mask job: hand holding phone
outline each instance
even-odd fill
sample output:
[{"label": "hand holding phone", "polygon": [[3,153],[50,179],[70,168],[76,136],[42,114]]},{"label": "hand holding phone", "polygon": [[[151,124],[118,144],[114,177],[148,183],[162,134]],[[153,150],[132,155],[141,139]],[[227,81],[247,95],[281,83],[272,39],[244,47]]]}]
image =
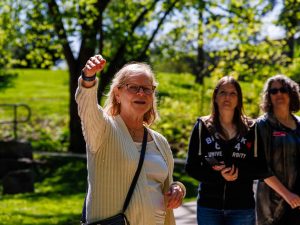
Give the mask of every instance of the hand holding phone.
[{"label": "hand holding phone", "polygon": [[221,173],[223,177],[226,181],[235,181],[238,177],[239,173],[238,168],[234,166],[234,165],[233,163],[231,167],[227,167],[222,170],[221,169]]},{"label": "hand holding phone", "polygon": [[224,165],[224,163],[219,161],[214,157],[205,156],[205,160],[209,163],[209,165],[213,167],[214,166],[219,166]]}]

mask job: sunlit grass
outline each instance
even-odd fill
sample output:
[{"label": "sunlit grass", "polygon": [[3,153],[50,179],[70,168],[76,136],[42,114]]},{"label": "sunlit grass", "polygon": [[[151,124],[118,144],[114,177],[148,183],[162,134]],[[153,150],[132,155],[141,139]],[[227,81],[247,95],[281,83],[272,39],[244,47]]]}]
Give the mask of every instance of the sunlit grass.
[{"label": "sunlit grass", "polygon": [[18,73],[18,77],[14,80],[13,87],[5,89],[0,92],[0,104],[10,104],[23,103],[28,105],[32,110],[33,117],[43,117],[50,116],[56,114],[61,115],[68,116],[69,87],[68,86],[68,73],[65,71],[56,70],[58,71],[44,70],[22,69],[24,70],[14,70],[14,73]]},{"label": "sunlit grass", "polygon": [[21,194],[13,196],[9,196],[7,195],[2,198],[0,204],[1,211],[0,212],[0,224],[11,225],[20,224],[29,225],[36,224],[40,225],[61,224],[79,224],[81,210],[82,204],[84,197],[84,193],[70,195],[50,194],[41,194],[37,193],[31,195],[25,194]]}]

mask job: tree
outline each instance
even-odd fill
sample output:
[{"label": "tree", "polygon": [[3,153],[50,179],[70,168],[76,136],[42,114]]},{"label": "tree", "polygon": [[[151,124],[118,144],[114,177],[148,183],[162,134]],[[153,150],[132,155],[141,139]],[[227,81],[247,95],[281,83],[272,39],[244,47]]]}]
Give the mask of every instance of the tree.
[{"label": "tree", "polygon": [[[253,66],[253,60],[249,60],[250,51],[254,53],[257,45],[263,42],[272,47],[269,40],[264,41],[264,37],[261,37],[262,20],[266,13],[272,10],[274,5],[273,2],[263,1],[248,1],[246,4],[235,0],[228,2],[220,0],[218,1],[196,1],[190,0],[183,4],[181,10],[180,19],[173,18],[173,29],[161,40],[155,43],[155,52],[164,52],[163,56],[171,59],[173,64],[179,64],[186,61],[184,59],[189,58],[193,59],[191,66],[198,82],[202,83],[203,77],[208,76],[214,71],[219,71],[220,66],[226,70],[224,72],[235,70],[235,64],[244,64],[251,61],[248,65],[249,68]],[[269,58],[275,55],[274,50],[270,52],[256,52],[256,57],[261,58]]]},{"label": "tree", "polygon": [[[102,73],[100,77],[99,94],[98,98],[101,103],[102,96],[116,71],[124,64],[129,61],[136,60],[141,61],[147,59],[148,50],[150,45],[165,21],[180,1],[172,0],[150,0],[142,1],[126,0],[126,5],[124,0],[42,0],[26,1],[16,1],[17,6],[22,9],[23,21],[25,25],[21,31],[25,39],[35,40],[34,44],[26,47],[29,47],[30,56],[33,61],[40,60],[44,62],[53,61],[55,54],[51,51],[45,51],[45,45],[51,46],[57,49],[57,54],[60,54],[60,48],[68,65],[69,70],[70,104],[69,108],[70,114],[70,151],[75,152],[85,152],[85,143],[82,136],[80,120],[77,111],[77,106],[75,102],[74,97],[77,86],[77,81],[81,71],[86,61],[96,53],[102,53],[108,62],[106,68]],[[80,44],[78,52],[73,52],[71,38],[76,38],[80,40]],[[26,44],[26,41],[20,43]]]},{"label": "tree", "polygon": [[[248,102],[256,107],[252,116],[256,116],[259,112],[259,108],[256,104],[252,104],[253,100],[258,98],[261,88],[261,81],[274,74],[281,72],[291,57],[286,52],[285,41],[279,40],[272,40],[267,36],[262,36],[263,23],[263,19],[268,13],[274,9],[275,1],[246,1],[248,2],[233,0],[228,2],[223,0],[213,1],[198,1],[196,2],[191,0],[189,6],[185,5],[182,12],[188,14],[190,17],[184,17],[185,26],[178,22],[172,31],[171,30],[163,44],[159,43],[158,46],[164,46],[165,49],[169,49],[165,55],[173,60],[172,64],[180,64],[188,57],[194,58],[192,66],[197,82],[202,83],[204,76],[213,76],[216,80],[225,75],[232,75],[240,80],[251,82],[254,91],[246,96],[246,102]],[[294,2],[292,9],[298,10]],[[290,18],[296,19],[292,15],[293,13],[289,12]]]}]

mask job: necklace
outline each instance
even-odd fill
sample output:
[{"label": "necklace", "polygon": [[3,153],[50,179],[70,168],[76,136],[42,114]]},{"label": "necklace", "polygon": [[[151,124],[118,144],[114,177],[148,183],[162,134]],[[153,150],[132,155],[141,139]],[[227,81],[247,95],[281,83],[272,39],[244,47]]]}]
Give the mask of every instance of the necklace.
[{"label": "necklace", "polygon": [[137,140],[140,136],[141,138],[141,132],[140,131],[144,129],[144,127],[140,128],[134,129],[128,127],[129,132],[131,136],[133,139],[133,140]]}]

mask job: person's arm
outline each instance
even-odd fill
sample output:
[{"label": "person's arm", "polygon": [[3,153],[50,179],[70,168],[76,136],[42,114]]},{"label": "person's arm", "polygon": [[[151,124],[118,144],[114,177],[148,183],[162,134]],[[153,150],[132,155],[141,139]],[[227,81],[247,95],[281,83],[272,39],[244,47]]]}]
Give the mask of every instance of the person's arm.
[{"label": "person's arm", "polygon": [[264,180],[265,183],[281,196],[292,208],[295,208],[300,206],[300,197],[297,195],[289,191],[279,180],[276,176],[272,176],[265,179]]},{"label": "person's arm", "polygon": [[89,79],[93,77],[95,73],[101,71],[104,66],[106,61],[100,56],[95,56],[88,60],[82,71],[84,74],[85,78],[80,77],[78,83],[78,87],[76,91],[75,98],[78,105],[78,113],[80,117],[82,125],[83,133],[86,142],[88,146],[88,150],[92,152],[96,152],[99,148],[102,142],[102,139],[99,139],[99,136],[103,137],[103,135],[98,135],[105,131],[105,127],[106,121],[104,117],[102,108],[98,105],[97,98],[97,92],[98,80]]}]

